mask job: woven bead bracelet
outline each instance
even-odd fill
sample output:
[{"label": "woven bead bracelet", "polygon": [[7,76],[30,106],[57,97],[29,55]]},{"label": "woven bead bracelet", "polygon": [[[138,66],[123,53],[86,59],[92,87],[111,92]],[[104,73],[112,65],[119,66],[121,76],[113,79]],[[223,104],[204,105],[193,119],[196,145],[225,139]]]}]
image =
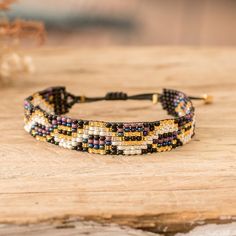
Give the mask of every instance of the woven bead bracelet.
[{"label": "woven bead bracelet", "polygon": [[[161,94],[155,93],[151,93],[129,96],[125,93],[115,92],[111,93],[107,93],[105,97],[95,97],[91,98],[83,96],[76,96],[66,91],[65,87],[53,87],[42,91],[37,92],[25,99],[24,106],[25,116],[24,120],[25,124],[24,129],[38,140],[48,142],[69,149],[86,152],[100,154],[125,155],[130,155],[151,153],[169,151],[190,141],[194,135],[195,121],[194,108],[191,99],[203,100],[207,103],[211,103],[211,97],[206,95],[202,97],[188,97],[183,93],[175,90],[165,89]],[[140,100],[150,100],[154,103],[160,102],[162,106],[173,118],[148,122],[108,122],[92,120],[72,119],[64,116],[75,103],[93,102],[104,100],[129,100],[127,99]]]}]

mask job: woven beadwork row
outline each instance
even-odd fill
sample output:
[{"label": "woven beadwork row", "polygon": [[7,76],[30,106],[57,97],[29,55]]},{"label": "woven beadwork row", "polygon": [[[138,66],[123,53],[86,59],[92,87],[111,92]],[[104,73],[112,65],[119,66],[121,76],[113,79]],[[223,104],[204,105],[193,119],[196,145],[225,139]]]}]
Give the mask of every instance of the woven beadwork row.
[{"label": "woven beadwork row", "polygon": [[125,155],[145,154],[148,153],[169,151],[190,141],[194,133],[195,123],[194,112],[194,108],[189,98],[181,92],[173,90],[164,89],[162,94],[160,94],[158,98],[164,108],[174,118],[150,122],[108,122],[77,119],[73,119],[63,116],[76,103],[81,101],[81,97],[70,94],[62,87],[55,87],[34,94],[26,99],[24,104],[25,114],[25,130],[38,140],[48,142],[66,148],[78,151],[100,154]]}]

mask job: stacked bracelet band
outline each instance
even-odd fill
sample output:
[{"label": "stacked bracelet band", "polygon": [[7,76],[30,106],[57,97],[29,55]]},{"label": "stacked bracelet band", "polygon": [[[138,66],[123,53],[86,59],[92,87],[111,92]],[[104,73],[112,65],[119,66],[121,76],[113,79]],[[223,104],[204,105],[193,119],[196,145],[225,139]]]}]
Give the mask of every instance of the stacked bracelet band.
[{"label": "stacked bracelet band", "polygon": [[[65,87],[53,87],[33,94],[25,99],[24,105],[25,117],[25,130],[38,140],[48,142],[69,149],[99,154],[125,155],[142,154],[169,151],[190,141],[194,134],[195,122],[194,108],[191,99],[204,99],[209,102],[210,97],[188,97],[183,93],[175,90],[165,89],[161,94],[155,93],[151,93],[129,96],[124,93],[109,93],[104,97],[97,97],[91,98],[83,96],[76,96],[66,91]],[[151,100],[153,103],[160,102],[164,108],[173,118],[148,122],[108,122],[92,120],[73,119],[63,116],[76,103],[101,101],[102,100],[128,100],[126,99],[143,100]]]}]

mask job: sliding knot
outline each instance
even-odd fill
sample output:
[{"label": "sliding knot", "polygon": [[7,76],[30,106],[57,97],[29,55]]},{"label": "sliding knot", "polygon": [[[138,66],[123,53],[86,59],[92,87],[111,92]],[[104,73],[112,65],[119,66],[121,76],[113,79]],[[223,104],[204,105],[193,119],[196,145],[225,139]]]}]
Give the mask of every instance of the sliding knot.
[{"label": "sliding knot", "polygon": [[106,94],[105,99],[106,100],[126,100],[128,96],[127,95],[126,93],[120,92],[110,92]]}]

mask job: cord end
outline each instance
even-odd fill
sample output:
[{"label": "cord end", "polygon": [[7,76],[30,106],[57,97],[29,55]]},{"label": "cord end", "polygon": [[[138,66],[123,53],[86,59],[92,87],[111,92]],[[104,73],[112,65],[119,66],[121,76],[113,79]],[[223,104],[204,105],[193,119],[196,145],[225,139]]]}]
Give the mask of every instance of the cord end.
[{"label": "cord end", "polygon": [[204,101],[205,104],[212,104],[214,99],[213,96],[206,94],[205,93],[202,97]]},{"label": "cord end", "polygon": [[152,96],[152,100],[153,104],[157,104],[159,99],[159,98],[158,94],[153,94]]}]

